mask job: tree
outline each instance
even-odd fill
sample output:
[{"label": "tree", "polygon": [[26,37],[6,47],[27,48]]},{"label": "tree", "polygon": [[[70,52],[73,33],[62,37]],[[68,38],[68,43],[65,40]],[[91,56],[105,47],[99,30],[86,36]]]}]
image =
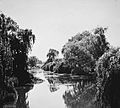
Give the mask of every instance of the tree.
[{"label": "tree", "polygon": [[110,48],[110,50],[102,55],[99,59],[96,64],[97,81],[97,86],[99,91],[98,94],[98,100],[100,100],[102,105],[106,106],[105,107],[109,105],[112,107],[110,108],[118,108],[120,107],[119,103],[120,97],[119,93],[120,89],[120,87],[118,83],[119,81],[120,83],[120,50],[119,50],[120,48]]},{"label": "tree", "polygon": [[47,55],[48,59],[47,60],[41,68],[46,71],[53,71],[53,68],[56,64],[56,57],[57,57],[59,53],[60,52],[54,49],[49,49],[49,51]]},{"label": "tree", "polygon": [[18,26],[10,17],[6,18],[8,17],[5,17],[5,15],[1,13],[0,16],[0,80],[1,86],[5,86],[3,85],[7,74],[8,75],[10,76],[11,75],[13,71],[13,66],[12,68],[13,64],[13,60],[12,57],[11,46],[10,41],[13,33],[14,33],[18,30]]},{"label": "tree", "polygon": [[80,33],[76,35],[70,39],[68,41],[63,47],[62,49],[62,53],[67,64],[69,64],[73,69],[78,68],[79,68],[79,74],[80,72],[81,71],[88,72],[88,73],[93,71],[94,67],[95,67],[95,63],[104,53],[106,51],[109,49],[108,43],[105,38],[104,31],[107,29],[101,27],[94,29],[94,31],[93,32],[85,31],[84,32],[80,34]]},{"label": "tree", "polygon": [[53,67],[53,71],[56,73],[65,73],[70,74],[71,72],[71,67],[67,64],[66,64],[64,59],[63,58],[59,59],[61,58],[55,60],[55,66]]},{"label": "tree", "polygon": [[46,61],[51,62],[54,60],[55,60],[56,56],[57,57],[59,53],[60,52],[54,49],[49,49],[49,51],[47,55],[48,59],[48,60]]},{"label": "tree", "polygon": [[[27,79],[29,79],[29,75],[27,71],[27,65],[28,53],[31,49],[31,48],[35,41],[35,35],[32,34],[32,30],[25,29],[20,29],[16,22],[9,17],[7,17],[3,14],[0,14],[0,68],[1,82],[3,82],[6,80],[6,77],[16,76],[19,80],[20,83],[26,82]],[[0,83],[2,84],[4,83]]]},{"label": "tree", "polygon": [[40,63],[40,61],[36,56],[32,56],[30,57],[29,57],[28,61],[28,65],[31,67],[35,67],[36,66],[39,61]]}]

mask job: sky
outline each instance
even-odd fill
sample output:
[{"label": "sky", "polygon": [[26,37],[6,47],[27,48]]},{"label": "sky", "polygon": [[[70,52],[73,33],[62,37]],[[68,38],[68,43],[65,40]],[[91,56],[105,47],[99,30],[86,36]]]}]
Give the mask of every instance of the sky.
[{"label": "sky", "polygon": [[[120,28],[120,0],[0,0],[0,11],[1,11],[6,15],[10,17],[15,21],[16,21],[20,28],[27,29],[25,28],[32,29],[32,30],[36,37],[36,41],[33,47],[33,49],[30,53],[31,56],[37,56],[40,60],[45,61],[47,53],[51,47],[61,52],[62,46],[66,43],[69,38],[75,35],[79,32],[81,32],[85,30],[90,30],[96,28],[97,26],[108,27],[108,30],[106,34],[106,37],[110,44],[114,46],[120,46],[120,38],[119,34]],[[61,58],[61,53],[60,56]]]}]

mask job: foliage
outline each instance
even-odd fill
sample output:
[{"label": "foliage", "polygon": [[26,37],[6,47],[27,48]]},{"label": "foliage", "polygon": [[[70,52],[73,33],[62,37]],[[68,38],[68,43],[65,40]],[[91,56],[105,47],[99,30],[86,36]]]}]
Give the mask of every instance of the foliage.
[{"label": "foliage", "polygon": [[45,64],[41,67],[44,71],[50,71],[56,73],[65,73],[70,74],[71,70],[70,66],[66,64],[64,60],[59,58],[57,60],[56,58],[53,62],[49,62]]},{"label": "foliage", "polygon": [[57,73],[65,73],[70,74],[71,70],[70,66],[66,64],[64,59],[57,59],[55,64],[56,64],[53,69],[54,72]]},{"label": "foliage", "polygon": [[[3,82],[6,80],[6,76],[16,76],[21,83],[26,82],[26,80],[30,77],[27,71],[27,64],[28,52],[30,51],[33,44],[35,40],[35,36],[32,34],[32,30],[25,29],[20,29],[16,22],[9,17],[7,17],[3,14],[0,14],[0,68],[1,82]],[[4,83],[0,83],[2,84]]]},{"label": "foliage", "polygon": [[103,57],[100,57],[96,64],[97,80],[97,84],[99,92],[98,93],[98,99],[102,101],[102,105],[106,106],[110,105],[112,107],[110,108],[116,107],[114,108],[118,108],[120,107],[119,103],[120,97],[119,93],[120,89],[120,87],[118,83],[120,80],[120,53],[119,48],[111,48],[108,52],[104,53],[105,54],[101,56]]},{"label": "foliage", "polygon": [[50,62],[48,63],[47,63],[41,67],[44,71],[49,71],[53,72],[53,67],[56,65],[55,62]]},{"label": "foliage", "polygon": [[48,59],[47,62],[52,62],[58,55],[59,53],[60,52],[54,49],[49,49],[49,51],[47,55]]},{"label": "foliage", "polygon": [[41,61],[35,56],[32,56],[28,58],[28,64],[31,68],[36,66],[38,62],[39,63],[41,64],[43,62]]},{"label": "foliage", "polygon": [[105,28],[100,27],[95,29],[94,30],[93,32],[85,31],[84,32],[80,34],[80,33],[76,35],[70,39],[68,41],[63,47],[62,49],[62,53],[64,57],[65,61],[68,65],[74,69],[79,67],[79,72],[81,71],[88,72],[88,73],[93,71],[94,67],[95,67],[95,63],[99,58],[100,56],[101,58],[102,54],[109,49],[108,43],[105,38],[104,31],[107,29]]},{"label": "foliage", "polygon": [[57,59],[56,58],[58,55],[59,53],[60,52],[54,49],[49,49],[49,51],[47,55],[48,59],[47,60],[41,68],[46,71],[53,71],[53,67],[57,64],[55,64]]},{"label": "foliage", "polygon": [[5,89],[1,88],[3,89],[0,88],[0,107],[3,108],[4,105],[9,104],[15,104],[17,100],[18,96],[17,92],[15,88],[11,86],[5,86]]}]

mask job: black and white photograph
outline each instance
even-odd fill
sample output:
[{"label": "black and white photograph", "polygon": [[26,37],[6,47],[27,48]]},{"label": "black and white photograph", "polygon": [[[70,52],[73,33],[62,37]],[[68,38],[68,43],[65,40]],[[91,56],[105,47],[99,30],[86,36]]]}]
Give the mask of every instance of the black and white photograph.
[{"label": "black and white photograph", "polygon": [[120,0],[0,0],[0,108],[120,108],[120,38],[119,34],[120,30]]}]

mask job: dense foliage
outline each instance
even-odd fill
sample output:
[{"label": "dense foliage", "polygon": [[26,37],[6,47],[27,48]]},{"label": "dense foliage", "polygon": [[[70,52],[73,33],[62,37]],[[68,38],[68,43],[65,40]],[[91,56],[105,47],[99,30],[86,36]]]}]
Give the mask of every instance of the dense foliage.
[{"label": "dense foliage", "polygon": [[54,72],[57,73],[65,73],[70,74],[71,72],[71,67],[66,63],[64,59],[56,59],[55,61],[55,65],[53,69]]},{"label": "dense foliage", "polygon": [[[54,49],[49,49],[47,56],[47,61],[43,64],[42,69],[46,71],[51,71],[57,73],[65,73],[74,75],[75,74],[82,76],[78,84],[73,87],[73,90],[65,92],[64,96],[65,104],[69,107],[74,107],[78,106],[87,107],[84,105],[89,105],[96,108],[119,108],[120,106],[119,102],[120,98],[120,92],[119,94],[120,88],[118,82],[120,82],[120,48],[114,48],[110,46],[105,37],[105,32],[107,28],[98,27],[91,31],[85,31],[74,36],[70,39],[68,39],[68,42],[63,46],[62,50],[63,58],[57,58],[59,52]],[[35,67],[39,63],[43,63],[35,56],[28,58],[28,54],[32,47],[35,41],[35,35],[33,35],[32,30],[26,29],[22,29],[18,26],[16,22],[9,17],[6,17],[4,14],[0,14],[0,101],[0,105],[3,103],[4,93],[8,92],[9,95],[9,91],[14,94],[10,96],[13,98],[18,96],[14,87],[12,86],[20,86],[31,82],[32,75],[28,73],[28,66]],[[49,77],[48,81],[53,83],[53,86],[49,86],[51,91],[55,91],[57,90],[53,82],[50,78]],[[85,80],[88,82],[85,85]],[[83,80],[85,77],[88,79]],[[92,103],[89,102],[91,99]]]},{"label": "dense foliage", "polygon": [[[94,83],[93,81],[88,91],[84,88],[84,91],[80,94],[81,100],[80,98],[78,107],[79,106],[81,101],[81,106],[84,102],[83,101],[85,96],[90,95],[89,91],[94,90],[96,91],[94,93],[93,104],[87,102],[93,106],[91,107],[100,108],[119,108],[120,106],[119,102],[120,98],[120,87],[118,84],[119,81],[120,83],[120,48],[114,48],[110,46],[105,37],[105,32],[107,28],[98,27],[90,32],[88,31],[84,31],[83,33],[79,33],[70,39],[68,41],[63,47],[62,49],[63,59],[57,59],[51,60],[47,66],[49,71],[53,71],[59,73],[69,73],[82,75],[86,76],[94,76]],[[74,96],[73,92],[66,92],[64,97],[66,105],[72,107],[76,106],[76,103],[71,103],[70,99],[74,101],[73,97],[77,98],[76,93],[77,93],[76,91]],[[86,94],[83,93],[85,92]]]},{"label": "dense foliage", "polygon": [[46,71],[53,71],[53,67],[56,65],[57,59],[56,57],[59,55],[59,51],[58,51],[54,49],[49,49],[49,53],[48,51],[47,56],[48,57],[47,61],[43,64],[42,69]]},{"label": "dense foliage", "polygon": [[3,14],[0,14],[0,76],[1,74],[0,78],[1,84],[4,84],[5,80],[6,82],[7,77],[11,77],[14,76],[18,78],[19,82],[19,84],[25,83],[29,82],[26,80],[30,79],[30,76],[28,72],[27,71],[27,66],[28,52],[30,51],[33,44],[35,40],[35,36],[32,34],[32,30],[26,29],[20,29],[16,22],[9,17],[7,17]]},{"label": "dense foliage", "polygon": [[[64,57],[60,59],[56,58],[57,57],[59,53],[58,51],[54,49],[50,49],[47,55],[48,59],[47,60],[42,67],[42,69],[46,71],[50,71],[58,73],[77,74],[87,76],[93,76],[95,77],[93,82],[90,82],[90,88],[84,88],[84,86],[81,93],[79,86],[78,84],[73,91],[65,92],[65,94],[63,97],[67,106],[75,107],[73,106],[78,105],[84,106],[83,105],[84,101],[85,102],[94,106],[93,104],[89,103],[89,100],[93,100],[95,102],[93,103],[98,102],[100,107],[103,108],[118,108],[120,107],[119,103],[120,97],[120,87],[117,82],[120,82],[120,52],[119,48],[111,48],[105,37],[105,32],[107,28],[106,28],[99,27],[91,31],[85,31],[74,36],[70,39],[68,41],[63,47],[62,49],[62,53]],[[0,85],[1,83],[0,90],[0,95],[3,87],[4,87],[4,91],[6,91],[6,89],[10,89],[15,95],[13,86],[16,84],[22,85],[31,82],[32,74],[31,76],[28,72],[28,65],[31,67],[37,66],[35,65],[39,62],[40,62],[35,56],[31,57],[28,60],[28,54],[32,47],[35,41],[35,37],[32,32],[32,30],[26,29],[20,29],[16,22],[11,19],[10,17],[6,17],[4,14],[0,14]],[[75,104],[74,100],[78,99],[78,97],[82,97],[78,100],[80,102]],[[51,86],[52,91],[57,90]],[[84,84],[84,81],[80,80],[79,85],[82,81]],[[2,95],[1,94],[0,96],[0,99],[2,99]],[[88,95],[92,95],[90,96],[88,101]],[[88,77],[91,78],[93,77]],[[14,85],[13,84],[14,81]]]},{"label": "dense foliage", "polygon": [[110,50],[102,55],[102,57],[100,57],[96,64],[96,67],[97,77],[98,75],[97,80],[97,86],[99,91],[98,94],[98,99],[102,101],[102,106],[108,107],[110,104],[111,108],[118,108],[120,107],[119,103],[120,97],[120,92],[119,94],[120,89],[120,85],[117,83],[120,82],[120,52],[119,48],[110,48]]},{"label": "dense foliage", "polygon": [[53,62],[51,61],[55,60],[56,56],[57,57],[59,53],[60,52],[54,49],[49,49],[49,51],[47,55],[48,59],[47,62]]},{"label": "dense foliage", "polygon": [[28,66],[30,66],[30,68],[38,66],[36,65],[38,64],[42,64],[42,60],[41,62],[36,56],[32,56],[28,58]]},{"label": "dense foliage", "polygon": [[84,74],[89,75],[95,73],[94,70],[96,62],[102,55],[105,52],[109,49],[109,43],[106,41],[105,34],[104,34],[107,28],[98,27],[90,32],[91,31],[85,31],[80,34],[81,33],[79,33],[70,39],[69,39],[67,43],[63,46],[62,51],[63,56],[64,56],[62,60],[61,59],[57,60],[55,57],[59,54],[59,52],[53,49],[50,49],[47,55],[48,59],[47,60],[43,66],[42,68],[47,71],[53,71],[59,73],[65,73],[80,74],[78,75]]},{"label": "dense foliage", "polygon": [[84,31],[84,32],[80,34],[80,33],[76,35],[70,39],[68,41],[63,47],[62,49],[62,53],[67,64],[68,64],[74,69],[78,68],[79,73],[84,71],[85,72],[93,72],[94,66],[95,68],[95,63],[99,58],[100,56],[101,58],[102,54],[109,49],[108,45],[108,41],[107,43],[104,33],[106,29],[107,28],[98,27],[100,28],[93,29],[95,30],[91,32],[87,31]]}]

